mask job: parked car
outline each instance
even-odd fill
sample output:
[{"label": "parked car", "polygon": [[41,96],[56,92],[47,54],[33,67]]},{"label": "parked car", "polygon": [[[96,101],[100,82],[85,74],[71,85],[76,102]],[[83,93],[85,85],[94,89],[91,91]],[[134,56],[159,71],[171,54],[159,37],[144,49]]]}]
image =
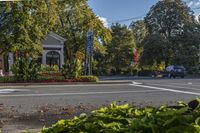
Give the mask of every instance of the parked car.
[{"label": "parked car", "polygon": [[179,77],[184,78],[185,74],[185,68],[183,66],[179,65],[171,65],[173,66],[168,66],[166,69],[167,74],[168,72],[168,77],[170,78],[174,77],[173,78]]},{"label": "parked car", "polygon": [[183,66],[175,65],[170,65],[172,66],[168,66],[164,71],[158,71],[156,70],[152,72],[152,77],[167,77],[172,78],[173,77],[174,78],[179,77],[184,78],[185,74],[185,68]]}]

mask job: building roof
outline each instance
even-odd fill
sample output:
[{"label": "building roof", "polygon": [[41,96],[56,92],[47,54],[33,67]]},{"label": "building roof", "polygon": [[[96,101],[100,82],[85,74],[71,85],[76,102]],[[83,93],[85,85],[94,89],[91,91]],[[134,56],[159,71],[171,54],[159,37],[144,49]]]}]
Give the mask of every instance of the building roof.
[{"label": "building roof", "polygon": [[42,40],[42,44],[45,45],[63,45],[66,40],[66,39],[51,31],[52,32],[49,32],[46,36],[44,40]]},{"label": "building roof", "polygon": [[66,40],[66,39],[55,33],[51,31],[49,32],[51,33],[47,34],[55,38],[56,39],[61,40],[59,41],[65,42]]}]

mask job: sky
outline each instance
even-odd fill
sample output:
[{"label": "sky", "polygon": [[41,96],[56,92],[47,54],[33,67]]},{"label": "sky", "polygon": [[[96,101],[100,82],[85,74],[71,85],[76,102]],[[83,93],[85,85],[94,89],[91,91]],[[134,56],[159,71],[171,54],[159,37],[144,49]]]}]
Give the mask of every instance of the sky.
[{"label": "sky", "polygon": [[[103,21],[105,25],[110,26],[111,26],[112,23],[119,22],[122,24],[124,24],[128,25],[134,20],[142,19],[147,13],[153,5],[157,3],[160,0],[89,0],[88,4],[99,18]],[[198,9],[196,8],[200,7],[200,0],[184,0],[194,11],[195,15],[196,15],[200,14],[200,8]],[[129,19],[127,20],[129,21],[125,21],[121,22],[120,20],[125,20],[123,19]],[[130,19],[131,17],[131,20],[129,20]]]}]

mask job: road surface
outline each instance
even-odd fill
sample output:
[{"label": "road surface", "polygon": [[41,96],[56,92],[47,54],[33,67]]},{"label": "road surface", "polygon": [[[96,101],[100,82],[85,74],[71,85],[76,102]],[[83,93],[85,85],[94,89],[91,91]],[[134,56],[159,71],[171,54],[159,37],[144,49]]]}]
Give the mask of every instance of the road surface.
[{"label": "road surface", "polygon": [[[116,82],[113,84],[99,84],[77,85],[61,85],[39,86],[30,86],[22,87],[24,86],[12,87],[0,87],[0,109],[3,108],[5,112],[13,112],[18,114],[33,114],[38,111],[39,108],[51,105],[51,107],[63,107],[81,105],[87,105],[98,106],[107,105],[114,101],[118,102],[118,104],[128,103],[139,107],[150,106],[158,106],[162,104],[174,105],[176,101],[183,101],[187,102],[196,98],[200,96],[200,79],[147,79],[145,80],[131,80],[130,83],[119,84]],[[4,126],[3,129],[8,128]]]},{"label": "road surface", "polygon": [[133,102],[137,104],[141,103],[152,102],[154,106],[167,103],[172,101],[181,100],[187,101],[195,98],[200,96],[200,79],[161,79],[157,80],[139,80],[133,81],[129,83],[123,84],[103,84],[81,85],[62,85],[40,86],[14,87],[0,87],[0,102],[7,106],[21,106],[22,112],[24,111],[26,112],[33,109],[31,105],[41,105],[50,104],[63,105],[67,104],[74,105],[82,103],[83,104],[92,104],[99,105],[111,103],[113,101],[119,101],[131,103]]}]

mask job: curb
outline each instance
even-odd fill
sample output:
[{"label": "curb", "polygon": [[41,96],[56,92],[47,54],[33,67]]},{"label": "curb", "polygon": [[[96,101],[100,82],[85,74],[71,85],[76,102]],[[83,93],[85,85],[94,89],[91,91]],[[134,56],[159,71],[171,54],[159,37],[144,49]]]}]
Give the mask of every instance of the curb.
[{"label": "curb", "polygon": [[40,86],[55,85],[93,85],[97,84],[95,85],[102,84],[125,84],[132,83],[132,81],[99,81],[97,82],[62,82],[46,83],[0,83],[0,88],[5,87],[17,87],[24,86],[22,87],[31,86]]}]

